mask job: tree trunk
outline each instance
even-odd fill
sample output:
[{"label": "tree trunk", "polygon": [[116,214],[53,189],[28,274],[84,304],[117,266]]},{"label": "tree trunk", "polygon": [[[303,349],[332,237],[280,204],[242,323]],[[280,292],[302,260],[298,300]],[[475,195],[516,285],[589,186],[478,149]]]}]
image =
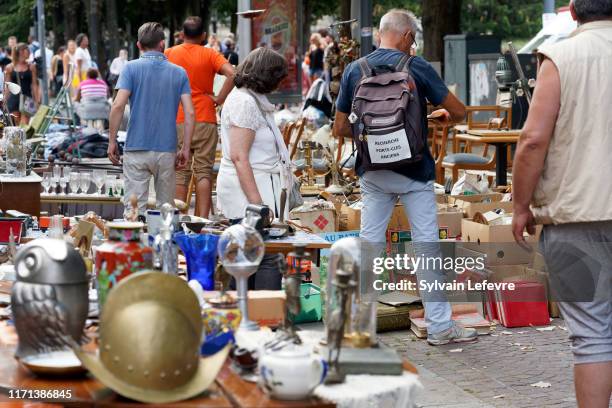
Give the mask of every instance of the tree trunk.
[{"label": "tree trunk", "polygon": [[202,19],[204,26],[205,30],[210,34],[213,34],[210,31],[211,13],[209,1],[205,0],[200,1],[200,16]]},{"label": "tree trunk", "polygon": [[110,57],[114,58],[118,55],[120,46],[119,41],[119,28],[117,11],[116,0],[104,0],[106,7],[106,26],[108,31],[109,39],[109,45]]},{"label": "tree trunk", "polygon": [[64,43],[66,43],[70,39],[74,39],[78,33],[79,28],[78,27],[77,9],[78,3],[73,0],[63,0],[62,5],[64,25],[64,33],[63,31]]},{"label": "tree trunk", "polygon": [[230,32],[234,33],[234,35],[237,31],[237,27],[238,17],[235,13],[237,12],[237,8],[236,10],[233,10],[230,19]]},{"label": "tree trunk", "polygon": [[423,57],[430,61],[439,61],[443,66],[444,58],[444,42],[443,37],[448,34],[453,34],[460,33],[460,24],[461,6],[462,0],[423,0],[423,16],[422,20],[424,41]]},{"label": "tree trunk", "polygon": [[[351,16],[351,0],[341,0],[340,7],[340,13],[342,21],[350,20]],[[351,24],[345,24],[340,27],[340,37],[351,37]]]},{"label": "tree trunk", "polygon": [[104,47],[101,41],[100,7],[100,0],[85,0],[88,7],[89,42],[89,46],[92,57],[98,65],[98,68],[101,73],[106,70],[106,61]]},{"label": "tree trunk", "polygon": [[60,34],[60,27],[62,27],[64,23],[64,16],[61,7],[61,3],[51,3],[50,6],[51,21],[47,23],[52,29],[48,31],[53,31],[54,39],[53,50],[57,50],[58,47],[65,44],[63,34]]},{"label": "tree trunk", "polygon": [[198,16],[200,16],[202,11],[202,0],[192,0],[191,3],[191,15]]}]

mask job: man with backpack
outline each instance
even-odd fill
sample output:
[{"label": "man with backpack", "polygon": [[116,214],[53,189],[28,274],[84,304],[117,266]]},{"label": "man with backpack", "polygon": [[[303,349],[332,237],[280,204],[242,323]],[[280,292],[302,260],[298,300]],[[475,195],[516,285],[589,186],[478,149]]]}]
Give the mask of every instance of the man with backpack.
[{"label": "man with backpack", "polygon": [[[440,124],[463,120],[466,108],[448,89],[429,63],[420,57],[410,57],[411,49],[416,48],[415,36],[417,29],[416,19],[412,13],[402,10],[391,10],[382,17],[380,23],[380,47],[365,57],[350,64],[344,71],[336,107],[334,134],[340,137],[353,137],[357,148],[356,171],[359,176],[363,203],[360,235],[363,241],[381,247],[385,244],[387,226],[398,197],[401,201],[409,219],[415,256],[430,258],[442,257],[438,240],[437,206],[434,192],[435,166],[427,145],[427,121],[426,100],[444,108],[435,112]],[[451,307],[443,293],[434,291],[427,293],[421,290],[425,311],[429,344],[436,345],[477,340],[477,331],[455,325],[451,318]],[[419,268],[416,273],[419,282],[445,281],[443,271]]]}]

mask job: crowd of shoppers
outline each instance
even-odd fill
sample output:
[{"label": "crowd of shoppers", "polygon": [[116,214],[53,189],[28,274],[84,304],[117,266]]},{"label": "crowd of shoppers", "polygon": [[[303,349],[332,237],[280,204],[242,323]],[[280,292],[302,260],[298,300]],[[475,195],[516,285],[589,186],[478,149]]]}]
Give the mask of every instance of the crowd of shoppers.
[{"label": "crowd of shoppers", "polygon": [[[275,107],[267,98],[288,74],[287,59],[262,43],[242,61],[238,61],[233,34],[220,41],[214,33],[208,36],[200,17],[188,17],[174,39],[174,46],[166,50],[164,29],[160,23],[147,22],[138,29],[139,58],[130,61],[124,48],[111,63],[108,81],[117,92],[109,115],[108,102],[111,87],[102,79],[88,50],[88,36],[81,33],[54,54],[31,37],[25,44],[10,36],[6,49],[0,50],[0,63],[8,80],[21,85],[21,95],[9,95],[7,106],[19,123],[26,124],[40,102],[40,73],[47,69],[55,91],[70,83],[81,118],[110,117],[108,156],[113,164],[123,163],[126,204],[132,195],[137,196],[139,213],[145,214],[152,178],[158,206],[178,199],[186,202],[189,182],[194,179],[198,213],[206,218],[212,210],[213,167],[218,141],[216,108],[223,105],[220,116],[221,161],[216,181],[217,207],[228,219],[242,218],[248,204],[266,204],[277,218],[288,216],[281,192],[291,189],[292,176],[287,171],[289,153],[273,117]],[[567,40],[538,49],[539,60],[538,81],[515,155],[513,173],[513,231],[516,241],[524,243],[523,230],[533,233],[536,222],[544,225],[540,245],[553,280],[560,289],[559,305],[570,334],[575,361],[575,385],[579,407],[608,407],[612,390],[612,349],[611,274],[612,208],[606,199],[612,192],[608,179],[611,119],[605,113],[612,103],[612,0],[572,0],[569,10],[580,26]],[[359,150],[355,163],[362,199],[360,238],[375,247],[386,245],[386,229],[397,200],[401,201],[408,220],[415,252],[429,258],[441,258],[436,200],[434,192],[435,164],[427,145],[426,103],[441,107],[431,115],[440,126],[462,121],[467,109],[450,91],[429,62],[415,54],[418,20],[406,10],[391,10],[382,16],[375,40],[376,49],[345,68],[337,100],[333,136],[358,138],[364,134],[355,116],[355,93],[363,79],[377,69],[393,69],[409,73],[408,88],[417,96],[416,136],[422,143],[422,159],[400,167],[372,170]],[[453,323],[451,305],[441,293],[422,291],[428,342],[432,345],[477,341],[477,331]],[[333,40],[325,30],[312,34],[303,64],[305,85],[324,76],[325,51]],[[434,282],[446,280],[441,270],[424,267],[416,271],[419,281]],[[118,142],[119,128],[128,102],[131,110],[122,159]],[[212,89],[216,75],[226,77],[218,94]],[[46,67],[36,60],[45,52]]]}]

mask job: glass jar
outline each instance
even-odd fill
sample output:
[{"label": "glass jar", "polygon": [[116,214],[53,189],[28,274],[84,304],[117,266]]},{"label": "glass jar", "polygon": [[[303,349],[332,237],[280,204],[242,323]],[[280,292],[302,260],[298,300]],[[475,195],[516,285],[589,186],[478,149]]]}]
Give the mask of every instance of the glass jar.
[{"label": "glass jar", "polygon": [[4,134],[6,150],[6,173],[15,177],[26,177],[27,159],[27,155],[26,134],[24,129],[20,127],[6,127],[4,130]]}]

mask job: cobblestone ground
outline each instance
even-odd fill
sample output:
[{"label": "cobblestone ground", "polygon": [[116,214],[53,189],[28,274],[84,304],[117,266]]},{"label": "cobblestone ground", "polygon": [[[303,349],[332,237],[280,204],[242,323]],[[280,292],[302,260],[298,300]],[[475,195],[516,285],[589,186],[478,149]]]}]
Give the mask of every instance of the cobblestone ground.
[{"label": "cobblestone ground", "polygon": [[[499,326],[493,335],[480,336],[478,342],[471,344],[452,344],[435,347],[430,346],[423,340],[417,339],[410,331],[401,331],[379,334],[380,341],[397,350],[417,367],[425,390],[418,401],[420,407],[462,408],[473,407],[576,407],[573,383],[573,365],[568,336],[563,320],[555,318],[551,323],[555,330],[541,332],[532,327],[509,329]],[[538,388],[530,385],[541,381],[551,383],[550,388]]]}]

